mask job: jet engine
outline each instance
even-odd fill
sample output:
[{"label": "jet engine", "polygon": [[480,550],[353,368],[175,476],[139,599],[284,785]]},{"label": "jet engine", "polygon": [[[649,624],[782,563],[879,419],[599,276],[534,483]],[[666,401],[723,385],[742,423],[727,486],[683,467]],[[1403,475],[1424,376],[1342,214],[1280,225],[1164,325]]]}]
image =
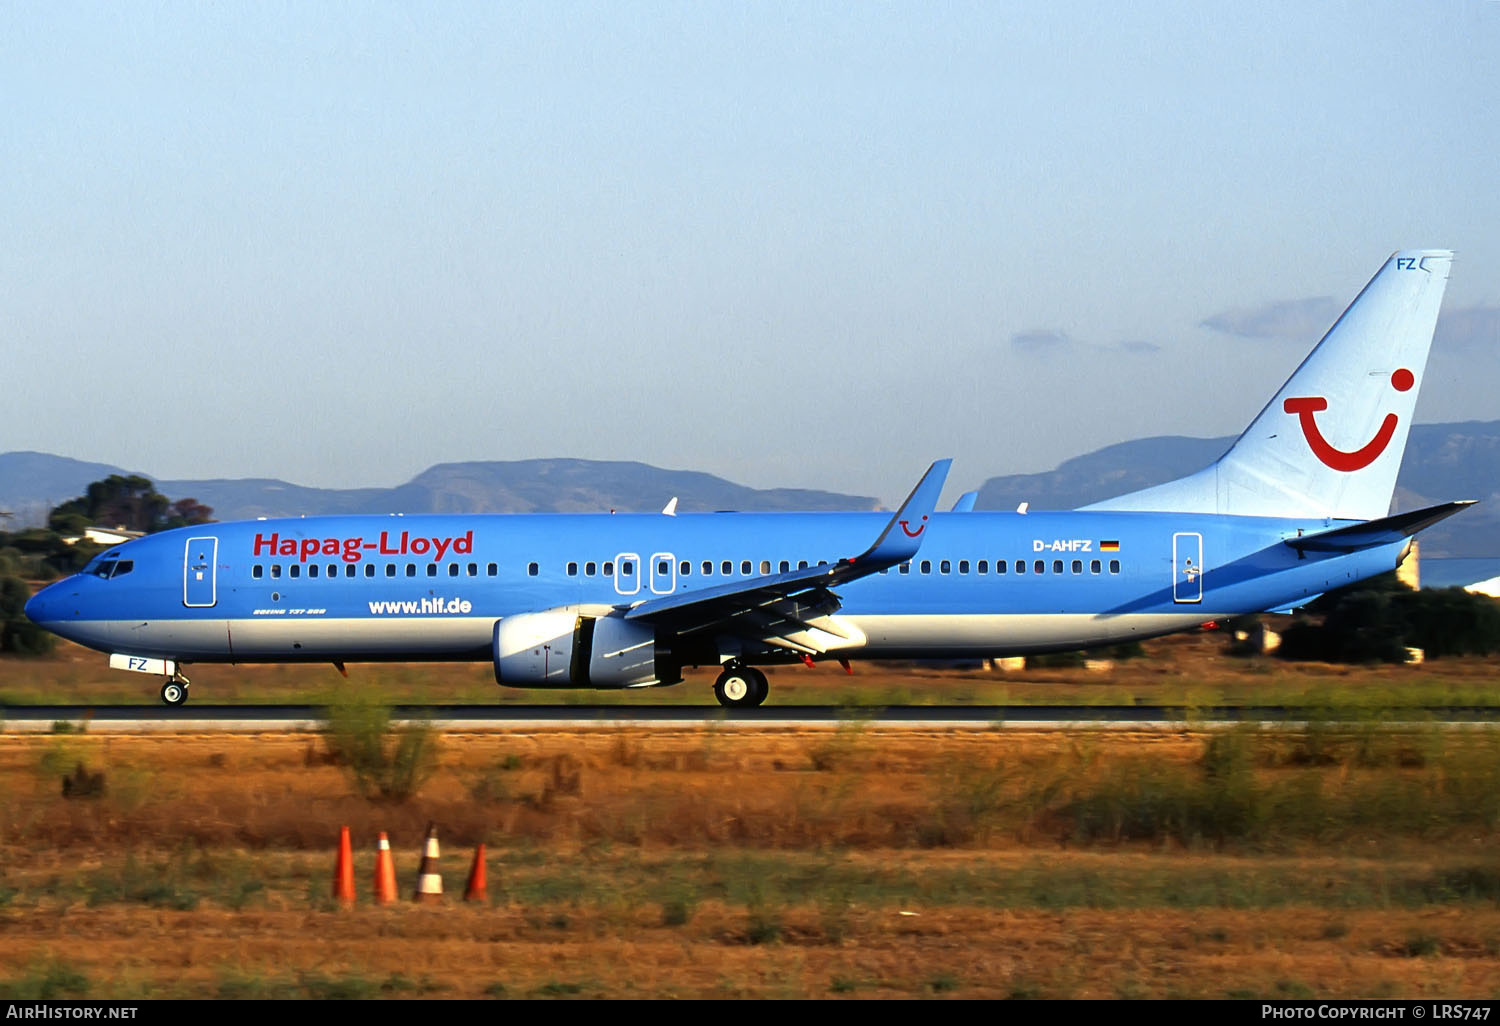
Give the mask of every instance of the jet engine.
[{"label": "jet engine", "polygon": [[497,683],[519,687],[626,688],[678,683],[681,679],[680,666],[672,664],[670,649],[661,642],[654,627],[629,622],[618,616],[597,617],[563,608],[505,617],[494,624],[493,655]]}]

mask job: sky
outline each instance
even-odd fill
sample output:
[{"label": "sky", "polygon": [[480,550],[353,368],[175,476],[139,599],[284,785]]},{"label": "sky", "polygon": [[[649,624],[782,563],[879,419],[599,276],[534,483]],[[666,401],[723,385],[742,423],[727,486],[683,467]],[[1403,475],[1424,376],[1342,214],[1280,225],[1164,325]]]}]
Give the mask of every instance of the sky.
[{"label": "sky", "polygon": [[897,501],[933,458],[955,456],[950,493],[999,474],[1042,471],[1104,445],[1150,435],[1230,436],[1242,430],[1392,250],[1430,246],[1458,251],[1416,420],[1500,419],[1500,2],[1258,3],[1236,11],[1198,3],[453,3],[0,3],[0,374],[6,382],[0,451],[35,449],[173,478],[272,477],[323,487],[392,486],[439,462],[557,457],[630,460],[715,473],[746,485],[826,488]]}]

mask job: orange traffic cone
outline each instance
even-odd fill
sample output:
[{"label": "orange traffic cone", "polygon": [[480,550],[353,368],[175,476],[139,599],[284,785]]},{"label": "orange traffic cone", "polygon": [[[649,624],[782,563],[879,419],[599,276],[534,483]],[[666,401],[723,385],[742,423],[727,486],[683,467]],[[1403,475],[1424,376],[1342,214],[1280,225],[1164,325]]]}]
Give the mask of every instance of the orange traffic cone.
[{"label": "orange traffic cone", "polygon": [[389,904],[397,901],[397,892],[394,868],[387,832],[379,832],[374,882],[375,903],[380,904]]},{"label": "orange traffic cone", "polygon": [[439,850],[435,824],[429,824],[414,898],[418,903],[440,903],[442,899],[442,881],[438,869]]},{"label": "orange traffic cone", "polygon": [[485,858],[485,845],[481,842],[478,846],[468,879],[464,897],[464,901],[479,902],[487,901],[487,888]]},{"label": "orange traffic cone", "polygon": [[341,830],[340,843],[335,873],[333,892],[334,899],[345,906],[355,904],[355,891],[350,834],[348,826],[342,826]]}]

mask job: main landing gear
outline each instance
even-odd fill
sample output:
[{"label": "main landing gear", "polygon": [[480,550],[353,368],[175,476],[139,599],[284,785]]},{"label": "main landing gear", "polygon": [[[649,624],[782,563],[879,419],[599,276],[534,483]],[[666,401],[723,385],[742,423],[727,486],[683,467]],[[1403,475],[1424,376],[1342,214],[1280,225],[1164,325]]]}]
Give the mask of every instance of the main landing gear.
[{"label": "main landing gear", "polygon": [[163,703],[172,707],[178,707],[185,703],[188,697],[189,680],[178,671],[162,685],[160,696]]},{"label": "main landing gear", "polygon": [[748,708],[762,705],[769,693],[769,684],[764,672],[735,661],[726,664],[714,685],[715,696],[721,705],[731,708]]}]

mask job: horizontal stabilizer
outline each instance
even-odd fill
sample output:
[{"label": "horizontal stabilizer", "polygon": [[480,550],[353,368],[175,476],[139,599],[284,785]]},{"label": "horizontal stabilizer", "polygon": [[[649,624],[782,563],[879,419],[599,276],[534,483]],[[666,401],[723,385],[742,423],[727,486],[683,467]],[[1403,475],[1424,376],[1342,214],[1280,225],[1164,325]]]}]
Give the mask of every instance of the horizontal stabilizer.
[{"label": "horizontal stabilizer", "polygon": [[1285,544],[1299,551],[1346,553],[1400,541],[1474,504],[1474,500],[1456,501],[1313,534],[1286,539]]},{"label": "horizontal stabilizer", "polygon": [[952,512],[970,512],[974,510],[979,494],[976,490],[962,494],[952,507]]}]

